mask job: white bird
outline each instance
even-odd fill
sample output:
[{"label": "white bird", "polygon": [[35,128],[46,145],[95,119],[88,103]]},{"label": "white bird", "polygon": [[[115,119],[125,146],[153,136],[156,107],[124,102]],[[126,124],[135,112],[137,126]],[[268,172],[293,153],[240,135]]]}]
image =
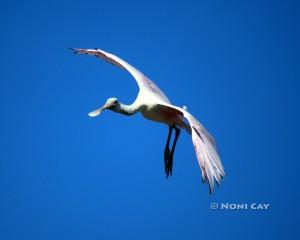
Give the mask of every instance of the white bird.
[{"label": "white bird", "polygon": [[[114,55],[99,49],[87,49],[71,48],[75,54],[84,54],[93,55],[106,61],[120,68],[128,71],[135,79],[139,87],[139,92],[135,101],[130,105],[126,105],[119,102],[117,98],[109,98],[103,106],[89,113],[89,117],[96,117],[103,111],[106,109],[126,115],[132,115],[138,112],[141,112],[145,118],[158,122],[167,124],[169,127],[169,131],[167,141],[164,152],[164,160],[166,177],[172,175],[173,156],[178,138],[180,133],[180,129],[184,129],[191,135],[197,157],[202,173],[202,182],[208,182],[210,193],[212,193],[215,180],[219,186],[219,184],[225,173],[216,148],[216,144],[214,139],[198,120],[186,111],[186,107],[181,108],[177,106],[172,105],[166,95],[148,78],[141,72],[122,59]],[[173,128],[175,131],[175,138],[171,150],[170,150],[169,146]]]}]

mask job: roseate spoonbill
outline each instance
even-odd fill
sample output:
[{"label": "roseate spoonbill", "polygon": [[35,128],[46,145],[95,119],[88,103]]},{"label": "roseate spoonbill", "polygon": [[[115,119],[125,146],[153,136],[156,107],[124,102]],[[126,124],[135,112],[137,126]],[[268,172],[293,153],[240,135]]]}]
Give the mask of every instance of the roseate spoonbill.
[{"label": "roseate spoonbill", "polygon": [[[132,115],[140,111],[144,117],[150,120],[167,124],[169,126],[169,130],[166,145],[164,151],[164,159],[165,173],[167,177],[172,175],[173,160],[173,156],[178,138],[180,134],[180,129],[184,129],[192,136],[192,140],[200,167],[202,172],[202,182],[208,182],[210,194],[213,190],[215,180],[218,185],[225,174],[224,170],[217,152],[215,140],[199,121],[188,112],[184,106],[183,108],[172,105],[166,95],[148,78],[141,72],[122,59],[112,54],[97,48],[95,49],[88,49],[70,48],[76,54],[83,54],[92,55],[102,59],[120,68],[128,71],[135,79],[139,87],[139,92],[135,101],[130,105],[126,105],[119,102],[117,98],[109,98],[103,106],[87,114],[91,117],[96,117],[102,112],[107,109],[119,113],[126,115]],[[170,141],[173,129],[175,130],[175,134],[174,141],[170,151]]]}]

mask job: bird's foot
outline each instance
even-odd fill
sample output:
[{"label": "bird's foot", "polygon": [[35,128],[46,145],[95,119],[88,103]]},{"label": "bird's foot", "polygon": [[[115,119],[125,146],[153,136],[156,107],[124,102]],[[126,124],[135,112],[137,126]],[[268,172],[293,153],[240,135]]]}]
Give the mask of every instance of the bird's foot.
[{"label": "bird's foot", "polygon": [[172,175],[173,158],[173,153],[172,155],[169,148],[166,148],[164,152],[164,156],[165,170],[166,178],[167,178]]},{"label": "bird's foot", "polygon": [[168,167],[168,172],[169,174],[167,175],[172,176],[173,161],[173,154],[171,153],[169,158]]},{"label": "bird's foot", "polygon": [[164,164],[166,177],[168,177],[169,174],[168,173],[169,160],[170,156],[170,150],[167,146],[167,148],[165,148],[164,153]]}]

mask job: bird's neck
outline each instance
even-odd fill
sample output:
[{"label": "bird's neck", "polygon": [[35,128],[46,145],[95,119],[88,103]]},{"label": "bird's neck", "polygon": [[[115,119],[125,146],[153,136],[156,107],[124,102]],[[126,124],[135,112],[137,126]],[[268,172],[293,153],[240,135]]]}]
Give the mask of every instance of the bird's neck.
[{"label": "bird's neck", "polygon": [[130,105],[127,105],[120,103],[120,108],[118,109],[118,113],[120,113],[124,115],[132,115],[139,111],[140,109],[140,105],[134,103]]}]

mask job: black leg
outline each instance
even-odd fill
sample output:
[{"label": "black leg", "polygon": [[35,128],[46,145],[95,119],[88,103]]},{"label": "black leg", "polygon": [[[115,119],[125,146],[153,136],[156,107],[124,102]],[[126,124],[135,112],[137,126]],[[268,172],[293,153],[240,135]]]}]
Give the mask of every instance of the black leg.
[{"label": "black leg", "polygon": [[175,132],[175,136],[171,151],[169,160],[169,164],[168,169],[170,177],[172,175],[173,161],[173,157],[177,142],[178,139],[180,134],[180,129],[178,127],[174,126]]},{"label": "black leg", "polygon": [[167,178],[169,175],[169,164],[170,154],[170,150],[169,146],[172,133],[173,127],[169,126],[169,129],[168,136],[164,152],[164,160],[165,172]]}]

